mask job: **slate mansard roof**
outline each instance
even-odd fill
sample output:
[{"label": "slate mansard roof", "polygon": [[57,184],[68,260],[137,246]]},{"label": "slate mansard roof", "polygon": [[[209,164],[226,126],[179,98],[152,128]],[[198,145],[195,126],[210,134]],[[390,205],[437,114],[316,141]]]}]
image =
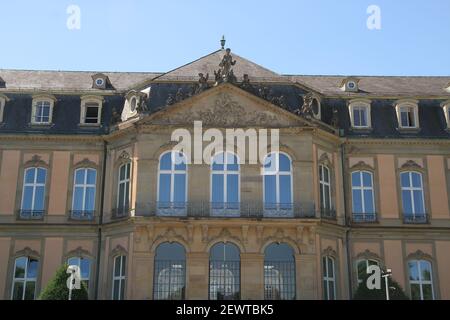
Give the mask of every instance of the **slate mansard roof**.
[{"label": "slate mansard roof", "polygon": [[[101,72],[109,81],[110,85],[106,90],[93,87],[93,76],[99,72],[79,71],[58,71],[0,70],[0,90],[0,94],[7,97],[8,101],[5,107],[3,121],[0,125],[0,133],[28,133],[89,134],[105,134],[110,131],[111,116],[113,108],[120,113],[124,105],[127,93],[131,90],[141,91],[149,87],[151,88],[146,104],[149,113],[156,112],[165,107],[169,98],[175,96],[179,90],[189,97],[199,78],[199,73],[208,74],[211,87],[214,82],[214,73],[226,52],[222,49],[166,73],[138,72]],[[349,76],[280,75],[233,53],[233,60],[237,61],[233,68],[238,87],[243,80],[243,75],[247,74],[253,87],[251,93],[261,96],[262,88],[272,97],[283,97],[285,104],[284,109],[293,112],[302,104],[302,96],[310,92],[319,95],[321,100],[321,121],[329,125],[332,121],[333,108],[338,111],[338,126],[346,136],[359,137],[378,137],[407,138],[415,137],[428,138],[450,138],[441,103],[450,99],[450,77],[411,77],[355,76],[358,80],[358,92],[346,92],[341,89],[342,82]],[[394,105],[397,99],[412,98],[418,100],[420,125],[420,130],[407,134],[399,132]],[[32,96],[39,93],[52,94],[56,99],[51,126],[43,128],[30,125]],[[351,130],[347,101],[354,98],[367,98],[371,100],[372,131],[366,132]],[[98,95],[104,98],[100,127],[80,127],[80,97],[87,95]]]}]

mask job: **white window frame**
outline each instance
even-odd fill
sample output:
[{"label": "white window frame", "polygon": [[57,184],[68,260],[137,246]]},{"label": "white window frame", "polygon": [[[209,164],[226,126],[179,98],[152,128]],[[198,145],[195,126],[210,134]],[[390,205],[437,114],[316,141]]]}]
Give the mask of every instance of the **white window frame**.
[{"label": "white window frame", "polygon": [[362,259],[358,259],[356,262],[356,270],[357,282],[358,284],[362,283],[363,279],[360,279],[359,276],[359,271],[358,267],[360,263],[365,262],[365,265],[366,271],[369,266],[369,262],[373,262],[376,263],[371,265],[375,265],[380,266],[380,262],[378,260],[372,259],[368,259],[364,258]]},{"label": "white window frame", "polygon": [[[118,255],[114,257],[113,262],[112,284],[112,287],[111,285],[112,291],[111,296],[112,300],[122,300],[125,298],[121,296],[122,289],[121,291],[123,285],[124,287],[124,295],[125,297],[126,283],[126,267],[127,259],[126,255],[121,254],[123,255]],[[115,280],[119,280],[119,286],[118,295],[119,293],[118,299],[114,299]],[[116,276],[116,259],[120,259],[120,269],[119,276]],[[124,257],[125,259],[125,264],[124,261]]]},{"label": "white window frame", "polygon": [[9,99],[4,95],[0,94],[0,123],[4,122],[3,121],[4,113],[5,106],[7,101],[9,101]]},{"label": "white window frame", "polygon": [[[418,110],[418,101],[416,100],[401,100],[396,103],[396,111],[398,122],[399,128],[402,129],[417,129],[421,126],[420,125]],[[414,119],[414,126],[403,126],[402,123],[401,117],[402,109],[404,109],[405,108],[411,108],[413,113]]]},{"label": "white window frame", "polygon": [[[265,190],[266,186],[265,181],[265,176],[270,175],[275,175],[276,193],[276,207],[277,205],[276,212],[285,211],[291,211],[289,213],[293,214],[293,208],[289,209],[291,210],[282,209],[282,203],[280,203],[280,176],[290,176],[290,195],[291,203],[294,203],[293,184],[293,162],[291,156],[284,152],[271,152],[266,155],[264,159],[262,170],[263,180],[263,208],[266,208],[266,199],[265,194],[266,196]],[[281,154],[285,156],[289,159],[290,163],[290,171],[280,171],[280,156]],[[268,157],[273,154],[275,154],[275,171],[267,171],[264,165]],[[271,209],[264,209],[270,216]]]},{"label": "white window frame", "polygon": [[[47,125],[52,124],[53,110],[56,99],[56,98],[50,95],[39,95],[33,97],[32,104],[31,124],[36,125]],[[46,102],[49,103],[49,118],[48,122],[46,122],[36,121],[37,104],[42,102]]]},{"label": "white window frame", "polygon": [[[369,171],[365,170],[356,170],[351,172],[351,186],[352,194],[351,192],[352,198],[352,213],[363,214],[371,214],[375,213],[375,201],[374,197],[373,178],[373,173]],[[362,211],[364,212],[355,212],[354,210],[354,206],[353,191],[356,190],[361,193],[362,205]],[[367,190],[371,191],[372,195],[372,206],[374,210],[374,212],[367,212],[365,206],[365,195],[364,191],[368,191]],[[363,179],[363,175],[364,173],[368,173],[370,175],[371,179],[371,186],[369,187],[364,186]],[[353,183],[353,175],[354,173],[358,173],[360,177],[361,186],[354,186]]]},{"label": "white window frame", "polygon": [[[23,185],[22,192],[21,209],[22,211],[23,209],[25,192],[25,188],[27,187],[31,187],[33,188],[32,201],[32,205],[31,212],[35,211],[35,201],[36,191],[37,187],[43,187],[44,189],[44,200],[43,198],[44,209],[42,210],[45,210],[45,201],[46,187],[48,170],[46,168],[42,167],[29,167],[24,170]],[[45,181],[42,183],[38,183],[37,180],[37,175],[38,177],[37,170],[42,168],[45,172]],[[34,175],[34,181],[30,183],[26,182],[27,171],[29,171],[30,170],[34,170],[36,171]]]},{"label": "white window frame", "polygon": [[[185,174],[185,200],[186,206],[188,201],[188,159],[184,153],[180,152],[183,156],[185,160],[185,170],[176,170],[175,168],[176,164],[172,155],[171,156],[171,169],[169,170],[165,169],[161,170],[161,161],[162,157],[169,153],[171,154],[179,152],[171,150],[162,153],[159,158],[158,165],[158,173],[157,196],[157,202],[160,203],[160,180],[162,174],[170,174],[171,184],[170,196],[169,203],[172,205],[174,202],[175,180],[175,174]],[[185,215],[187,207],[185,206],[184,208],[179,210],[177,209],[170,209],[169,212],[171,214],[165,214],[163,209],[159,210],[158,207],[159,214],[166,215]]]},{"label": "white window frame", "polygon": [[[39,259],[33,257],[25,256],[20,256],[15,259],[14,262],[13,277],[11,293],[11,300],[13,299],[14,295],[14,287],[16,282],[23,282],[23,290],[22,297],[21,301],[25,299],[26,287],[27,283],[30,282],[34,282],[35,286],[33,297],[35,300],[36,298],[37,279],[37,275],[36,274],[36,278],[28,278],[27,276],[28,272],[28,268],[30,259],[36,260],[38,263],[38,273],[39,271]],[[24,273],[24,277],[22,278],[16,278],[15,273],[16,273],[17,261],[25,257],[26,261]]]},{"label": "white window frame", "polygon": [[[118,210],[119,208],[120,200],[121,200],[125,203],[127,198],[128,198],[128,202],[130,206],[131,182],[131,162],[127,162],[119,166],[118,175],[117,196],[117,201],[116,205]],[[120,186],[123,184],[125,185],[124,190],[126,190],[126,186],[128,183],[128,193],[127,195],[125,191],[123,197],[123,198],[124,199],[120,199]],[[125,178],[121,180],[120,176],[121,168],[124,167],[125,165]],[[129,207],[128,210],[130,209]]]},{"label": "white window frame", "polygon": [[[80,125],[85,126],[97,126],[101,124],[101,118],[103,103],[103,97],[99,96],[82,96],[81,99],[80,120]],[[97,104],[98,106],[97,122],[95,123],[85,123],[86,119],[86,115],[87,107],[90,104]]]},{"label": "white window frame", "polygon": [[[424,300],[423,293],[423,285],[431,285],[432,299],[433,300],[435,300],[435,296],[433,282],[433,273],[432,264],[430,261],[423,259],[416,259],[412,260],[408,260],[408,277],[411,288],[412,283],[413,284],[418,284],[420,289],[420,296],[421,300]],[[421,265],[420,267],[421,262],[425,262],[429,264],[430,268],[430,280],[423,280],[422,278]],[[410,278],[410,274],[409,263],[414,263],[418,266],[417,267],[419,278],[419,280],[411,280]]]},{"label": "white window frame", "polygon": [[[85,208],[86,200],[86,192],[88,187],[93,187],[95,188],[94,197],[94,203],[92,211],[95,211],[96,204],[97,190],[97,176],[98,174],[97,169],[89,167],[81,167],[83,168],[78,168],[74,170],[73,183],[72,207],[72,211],[75,211],[74,207],[75,201],[75,194],[76,188],[83,188],[83,195],[82,210],[79,210],[83,213],[88,212]],[[87,172],[85,173],[84,182],[80,184],[76,184],[76,173],[81,170],[94,170],[96,173],[95,178],[95,182],[92,184],[88,184],[87,181]]]},{"label": "white window frame", "polygon": [[[70,256],[67,260],[67,264],[70,265],[69,262],[72,259],[77,259],[77,263],[75,264],[79,267],[81,276],[80,279],[82,281],[87,281],[88,285],[87,289],[89,289],[91,272],[92,263],[92,259],[91,259],[87,257],[74,256]],[[87,260],[89,260],[89,277],[82,277],[81,268],[81,261],[82,259]]]},{"label": "white window frame", "polygon": [[[332,198],[331,191],[332,193],[331,182],[331,172],[330,168],[326,165],[324,164],[320,164],[319,167],[319,192],[324,194],[321,194],[319,198],[319,202],[321,198],[322,200],[321,205],[321,209],[324,210],[329,209],[327,210],[331,210],[333,209]],[[329,208],[326,208],[325,205],[326,195],[325,190],[326,186],[329,190]],[[323,169],[327,169],[328,175],[328,182],[325,181],[324,176],[325,170]],[[320,178],[320,173],[323,173],[321,174],[322,178]],[[324,186],[321,189],[320,186]]]},{"label": "white window frame", "polygon": [[[327,255],[322,257],[322,267],[324,258],[326,262],[325,265],[325,270],[323,270],[323,282],[325,282],[327,286],[322,289],[326,290],[328,299],[326,300],[331,300],[330,297],[330,288],[329,284],[331,281],[334,285],[333,286],[333,295],[334,299],[332,300],[337,300],[336,293],[336,275],[335,258],[331,256]],[[328,266],[329,266],[328,262],[330,259],[332,263],[333,273],[333,277],[329,277],[329,271]]]},{"label": "white window frame", "polygon": [[[442,103],[441,106],[443,108],[445,119],[446,119],[447,129],[450,129],[450,100],[449,100]],[[0,123],[1,121],[1,116],[0,118]]]},{"label": "white window frame", "polygon": [[[351,123],[352,127],[356,129],[369,129],[372,127],[371,122],[371,102],[370,100],[362,99],[354,99],[356,100],[351,100],[349,103],[349,111]],[[356,125],[355,123],[355,109],[365,109],[366,126]]]},{"label": "white window frame", "polygon": [[[412,213],[411,213],[414,217],[419,216],[425,215],[426,213],[426,208],[424,199],[424,195],[423,176],[421,172],[415,171],[403,171],[401,172],[400,173],[400,181],[402,206],[403,214],[405,214],[403,204],[404,199],[403,198],[403,191],[406,191],[410,193],[411,201]],[[424,212],[416,212],[414,201],[414,191],[421,191],[421,198],[424,209]],[[418,174],[420,178],[421,187],[413,187],[412,180],[412,175],[413,173]],[[408,174],[409,181],[410,185],[409,187],[406,187],[402,185],[402,175],[404,174]]]},{"label": "white window frame", "polygon": [[[211,162],[210,169],[211,173],[210,174],[210,202],[213,203],[213,175],[223,175],[223,196],[224,200],[223,205],[224,203],[225,208],[216,210],[212,207],[212,211],[219,211],[223,210],[225,214],[228,213],[233,215],[235,214],[239,214],[240,210],[240,203],[241,197],[240,193],[241,183],[240,184],[241,172],[240,159],[235,153],[227,151],[217,153],[212,157]],[[228,204],[227,197],[227,180],[228,175],[237,175],[238,179],[238,209],[229,209],[226,205]],[[227,166],[228,162],[228,154],[232,155],[237,160],[238,170],[228,170]],[[213,169],[213,165],[216,157],[221,156],[219,155],[223,154],[223,170]]]}]

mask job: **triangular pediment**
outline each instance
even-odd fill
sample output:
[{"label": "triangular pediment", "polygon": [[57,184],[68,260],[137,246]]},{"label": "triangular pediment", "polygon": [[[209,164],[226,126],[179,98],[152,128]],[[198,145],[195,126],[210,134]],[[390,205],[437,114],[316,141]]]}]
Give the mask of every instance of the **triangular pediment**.
[{"label": "triangular pediment", "polygon": [[[209,73],[210,79],[214,79],[214,71],[218,69],[219,65],[226,51],[222,49],[207,55],[187,64],[163,74],[153,79],[153,81],[182,81],[197,80],[199,72],[205,75]],[[272,80],[274,81],[278,80],[287,81],[278,74],[255,63],[239,56],[233,52],[232,56],[236,63],[233,69],[238,81],[242,79],[243,75],[246,74],[253,80],[260,79]]]},{"label": "triangular pediment", "polygon": [[167,107],[143,119],[143,123],[163,125],[192,125],[194,121],[202,121],[203,125],[207,127],[217,127],[221,128],[236,127],[245,127],[250,126],[255,127],[278,128],[297,126],[315,126],[307,120],[290,112],[268,102],[231,84],[226,83],[210,89],[202,93]]}]

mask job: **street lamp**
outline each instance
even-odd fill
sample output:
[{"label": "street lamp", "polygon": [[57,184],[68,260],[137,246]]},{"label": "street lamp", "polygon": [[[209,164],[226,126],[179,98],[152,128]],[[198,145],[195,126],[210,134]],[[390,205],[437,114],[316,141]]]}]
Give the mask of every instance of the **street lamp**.
[{"label": "street lamp", "polygon": [[390,300],[389,293],[388,277],[390,277],[392,273],[392,270],[387,268],[385,272],[383,272],[382,276],[385,280],[386,299],[386,300]]}]

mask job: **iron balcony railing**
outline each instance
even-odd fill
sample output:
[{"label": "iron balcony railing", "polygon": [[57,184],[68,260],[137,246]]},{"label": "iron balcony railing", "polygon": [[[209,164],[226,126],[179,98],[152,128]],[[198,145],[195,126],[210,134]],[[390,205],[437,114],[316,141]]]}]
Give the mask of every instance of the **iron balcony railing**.
[{"label": "iron balcony railing", "polygon": [[22,209],[20,210],[19,211],[19,219],[26,220],[42,220],[44,216],[45,212],[44,210],[26,210]]},{"label": "iron balcony railing", "polygon": [[74,210],[70,211],[70,218],[71,220],[84,221],[90,221],[94,220],[95,215],[95,211],[89,210]]},{"label": "iron balcony railing", "polygon": [[219,217],[224,218],[228,217],[247,218],[315,218],[315,213],[314,208],[307,208],[299,203],[269,203],[247,202],[231,203],[203,202],[159,202],[151,203],[144,209],[138,209],[136,213],[137,216],[188,217],[206,217],[210,218]]},{"label": "iron balcony railing", "polygon": [[403,216],[403,220],[405,224],[426,224],[429,222],[429,218],[427,214],[425,213],[410,214],[404,213]]},{"label": "iron balcony railing", "polygon": [[353,213],[352,216],[352,222],[357,223],[370,223],[377,222],[377,214],[375,213]]},{"label": "iron balcony railing", "polygon": [[320,208],[321,218],[331,220],[336,220],[336,211],[334,209],[326,208]]}]

